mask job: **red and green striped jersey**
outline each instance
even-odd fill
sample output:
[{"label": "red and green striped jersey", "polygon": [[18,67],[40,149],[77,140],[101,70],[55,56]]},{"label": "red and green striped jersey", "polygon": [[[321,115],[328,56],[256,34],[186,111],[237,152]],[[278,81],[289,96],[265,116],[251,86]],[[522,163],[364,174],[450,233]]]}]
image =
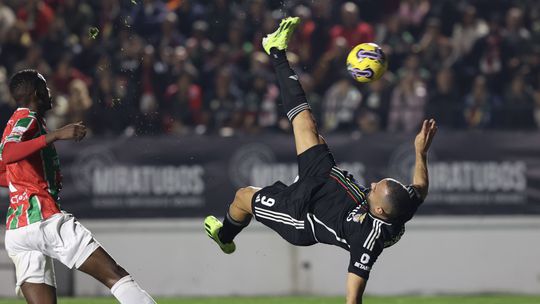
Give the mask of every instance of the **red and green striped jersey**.
[{"label": "red and green striped jersey", "polygon": [[[59,192],[61,188],[61,175],[58,155],[53,144],[49,144],[42,149],[21,160],[6,165],[6,177],[10,194],[10,202],[6,222],[7,229],[16,229],[43,220],[61,211],[57,202]],[[19,108],[12,115],[4,131],[0,145],[0,160],[5,144],[12,142],[21,142],[36,138],[47,133],[45,121],[29,109]]]}]

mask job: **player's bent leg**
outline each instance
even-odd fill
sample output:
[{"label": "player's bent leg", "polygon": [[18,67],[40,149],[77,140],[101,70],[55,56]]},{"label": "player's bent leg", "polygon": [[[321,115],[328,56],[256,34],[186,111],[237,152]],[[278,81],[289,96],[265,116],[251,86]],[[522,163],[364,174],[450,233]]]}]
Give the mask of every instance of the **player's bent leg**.
[{"label": "player's bent leg", "polygon": [[115,262],[115,260],[101,247],[100,247],[94,251],[78,269],[83,272],[88,274],[96,279],[109,288],[110,288],[118,281],[129,274],[128,272]]},{"label": "player's bent leg", "polygon": [[57,304],[56,292],[56,288],[52,286],[48,285],[44,283],[36,283],[24,282],[20,287],[23,294],[28,304]]},{"label": "player's bent leg", "polygon": [[236,250],[236,246],[233,240],[250,222],[252,217],[251,201],[254,194],[260,189],[255,187],[245,187],[247,188],[242,188],[237,191],[234,198],[224,219],[223,223],[213,216],[208,216],[204,222],[206,232],[209,237],[215,241],[224,253],[228,254],[232,253]]},{"label": "player's bent leg", "polygon": [[112,290],[110,291],[121,304],[133,304],[146,303],[150,304],[155,302],[134,280],[125,269],[118,265],[114,259],[101,247],[100,247],[94,251],[78,269],[79,270],[90,275]]},{"label": "player's bent leg", "polygon": [[241,188],[236,191],[235,197],[233,202],[229,208],[229,214],[235,221],[242,222],[247,219],[251,219],[252,213],[252,199],[255,193],[261,189],[261,188],[250,186],[249,187]]}]

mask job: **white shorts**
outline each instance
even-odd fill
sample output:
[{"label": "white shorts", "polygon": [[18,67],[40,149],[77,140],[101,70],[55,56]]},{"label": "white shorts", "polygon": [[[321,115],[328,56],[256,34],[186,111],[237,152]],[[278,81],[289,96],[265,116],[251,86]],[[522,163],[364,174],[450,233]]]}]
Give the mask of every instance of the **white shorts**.
[{"label": "white shorts", "polygon": [[100,245],[94,238],[88,229],[83,226],[70,214],[62,212],[54,215],[45,220],[12,230],[6,230],[5,237],[5,245],[7,253],[14,263],[16,268],[16,293],[21,296],[20,287],[24,282],[41,283],[56,287],[52,257],[70,268],[79,268],[86,260]]}]

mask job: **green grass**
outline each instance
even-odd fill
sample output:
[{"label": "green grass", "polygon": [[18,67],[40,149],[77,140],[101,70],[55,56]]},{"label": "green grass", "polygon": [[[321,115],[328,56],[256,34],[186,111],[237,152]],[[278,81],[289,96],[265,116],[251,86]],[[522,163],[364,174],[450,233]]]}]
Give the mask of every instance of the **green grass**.
[{"label": "green grass", "polygon": [[[451,296],[421,297],[413,296],[387,297],[366,297],[363,304],[536,304],[540,303],[540,296],[511,296],[493,295],[491,296]],[[344,298],[336,297],[237,297],[226,297],[222,298],[191,298],[159,299],[156,301],[160,304],[339,304],[344,303]],[[117,304],[116,300],[109,298],[80,298],[76,299],[70,298],[61,298],[58,304]],[[0,304],[24,304],[24,301],[11,299],[0,299]]]}]

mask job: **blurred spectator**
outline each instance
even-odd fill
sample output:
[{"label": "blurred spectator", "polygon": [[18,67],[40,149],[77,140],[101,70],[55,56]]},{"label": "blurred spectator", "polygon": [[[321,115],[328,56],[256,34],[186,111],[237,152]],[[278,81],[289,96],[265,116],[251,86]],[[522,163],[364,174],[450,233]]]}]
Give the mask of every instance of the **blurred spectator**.
[{"label": "blurred spectator", "polygon": [[[66,28],[67,28],[72,32],[78,35],[84,32],[90,24],[94,24],[94,14],[92,8],[86,1],[76,0],[63,0],[63,1],[58,9],[65,23]],[[57,20],[61,20],[59,17]]]},{"label": "blurred spectator", "polygon": [[13,69],[17,71],[24,69],[36,69],[44,75],[51,75],[51,68],[49,64],[44,59],[42,53],[42,49],[38,44],[27,49],[25,58],[20,61],[16,63]]},{"label": "blurred spectator", "polygon": [[155,45],[159,40],[161,25],[165,19],[167,10],[164,2],[157,0],[142,0],[140,4],[134,5],[131,17],[131,21],[133,28],[133,30],[144,38],[150,43]]},{"label": "blurred spectator", "polygon": [[210,25],[211,40],[217,44],[226,42],[226,40],[230,26],[231,21],[235,18],[232,13],[233,4],[232,1],[226,0],[214,0],[216,1],[211,1],[208,10],[208,16],[207,20],[211,20]]},{"label": "blurred spectator", "polygon": [[278,117],[278,106],[277,102],[279,95],[279,90],[277,86],[269,83],[269,75],[261,71],[252,75],[252,81],[251,90],[247,92],[245,99],[245,104],[244,119],[242,128],[246,131],[250,133],[257,131],[258,127],[270,129],[277,127]]},{"label": "blurred spectator", "polygon": [[[5,67],[7,71],[11,74],[10,70],[11,71],[16,70],[15,64],[19,62],[24,58],[27,51],[27,47],[22,43],[21,44],[23,34],[22,33],[18,26],[13,26],[9,28],[5,36],[5,40],[3,40],[0,49],[0,64]],[[37,49],[40,46],[36,46]]]},{"label": "blurred spectator", "polygon": [[96,89],[93,95],[94,100],[88,114],[89,118],[87,125],[92,132],[97,135],[109,135],[113,134],[117,135],[125,132],[128,126],[130,126],[130,121],[133,117],[133,111],[128,107],[124,101],[125,92],[122,88],[122,82],[114,78],[110,71],[105,70],[98,74]]},{"label": "blurred spectator", "polygon": [[334,131],[338,129],[353,130],[355,121],[354,115],[362,100],[362,95],[358,89],[353,84],[351,78],[346,75],[330,87],[324,97],[324,102],[322,106],[322,129],[327,132]]},{"label": "blurred spectator", "polygon": [[357,5],[353,2],[347,2],[341,6],[341,19],[340,17],[341,24],[338,24],[331,28],[330,34],[333,44],[338,37],[346,38],[348,48],[351,48],[360,43],[371,42],[374,40],[374,31],[371,25],[360,20],[359,9]]},{"label": "blurred spectator", "polygon": [[391,15],[386,19],[385,23],[380,25],[377,29],[377,40],[380,44],[388,59],[389,65],[389,69],[392,71],[396,71],[397,67],[401,66],[403,61],[410,50],[414,42],[414,38],[410,32],[403,28],[401,20],[395,15]]},{"label": "blurred spectator", "polygon": [[13,111],[17,107],[14,100],[11,98],[8,85],[9,80],[6,69],[0,66],[0,121],[7,122],[11,116]]},{"label": "blurred spectator", "polygon": [[3,0],[0,0],[0,44],[4,42],[5,41],[5,37],[7,33],[12,27],[15,23],[16,19],[14,12],[10,7],[5,5]]},{"label": "blurred spectator", "polygon": [[475,77],[472,89],[470,93],[465,96],[465,108],[463,113],[466,127],[469,128],[482,128],[491,127],[494,113],[500,105],[500,100],[496,96],[489,92],[487,85],[487,81],[485,77],[480,75],[480,76]]},{"label": "blurred spectator", "polygon": [[92,100],[89,94],[88,88],[86,83],[79,79],[74,79],[70,84],[69,89],[69,93],[68,97],[69,103],[69,110],[68,114],[69,120],[75,122],[80,121],[84,121],[86,118],[86,111],[92,107]]},{"label": "blurred spectator", "polygon": [[164,21],[161,27],[161,37],[159,41],[159,47],[175,47],[180,45],[184,43],[185,37],[181,35],[177,28],[178,22],[178,18],[175,13],[169,12],[166,16]]},{"label": "blurred spectator", "polygon": [[334,43],[330,49],[326,52],[323,55],[314,69],[313,74],[317,92],[326,92],[326,90],[346,72],[346,68],[345,64],[348,53],[350,50],[347,45],[345,38],[341,37],[334,41]]},{"label": "blurred spectator", "polygon": [[497,126],[506,129],[531,129],[536,127],[534,119],[534,93],[530,87],[525,82],[523,75],[517,74],[512,80],[510,86],[506,91],[503,100],[502,107],[498,113],[497,122]]},{"label": "blurred spectator", "polygon": [[84,81],[88,85],[92,84],[89,78],[71,65],[71,58],[66,56],[61,59],[57,66],[52,79],[51,80],[53,89],[56,94],[61,94],[65,95],[68,94],[70,83],[75,79],[79,79]]},{"label": "blurred spectator", "polygon": [[[70,45],[68,37],[70,33],[66,30],[66,25],[63,18],[56,18],[50,26],[48,31],[41,41],[41,45],[44,50],[55,50],[53,51],[47,51],[42,54],[44,58],[52,67],[56,66],[62,57],[67,55],[70,49]],[[79,48],[73,48],[74,52],[79,51]],[[91,60],[88,57],[87,60]],[[88,36],[87,34],[84,36]]]},{"label": "blurred spectator", "polygon": [[449,68],[444,68],[439,70],[436,76],[435,89],[431,91],[426,109],[426,117],[435,118],[439,127],[456,128],[462,127],[462,106],[460,92],[454,80],[454,72]]},{"label": "blurred spectator", "polygon": [[419,42],[415,47],[419,54],[421,54],[421,59],[422,65],[432,72],[437,70],[441,67],[446,67],[452,65],[452,51],[450,42],[448,38],[442,34],[440,20],[436,18],[430,18],[427,22],[426,28]]},{"label": "blurred spectator", "polygon": [[389,105],[391,94],[391,88],[388,75],[379,80],[368,84],[368,87],[363,101],[357,111],[356,116],[356,120],[361,131],[369,133],[386,129],[388,119]]},{"label": "blurred spectator", "polygon": [[193,81],[196,75],[187,71],[179,76],[175,84],[172,84],[166,89],[165,96],[166,103],[163,109],[165,112],[163,116],[165,130],[170,133],[181,134],[185,134],[195,127],[204,124],[203,105],[202,89]]},{"label": "blurred spectator", "polygon": [[[491,18],[489,25],[489,34],[478,40],[474,45],[468,59],[465,64],[472,69],[470,70],[471,76],[476,75],[479,73],[485,75],[488,82],[489,90],[496,91],[499,95],[504,86],[504,82],[508,74],[509,65],[511,60],[514,56],[513,48],[509,45],[502,35],[502,30],[500,24],[500,18],[496,15]],[[465,82],[471,79],[466,76]]]},{"label": "blurred spectator", "polygon": [[[434,116],[446,127],[530,129],[532,119],[540,127],[540,1],[412,0],[375,2],[368,0],[351,1],[337,0],[300,1],[226,0],[207,1],[191,0],[140,0],[134,2],[117,0],[84,1],[80,0],[0,0],[0,74],[5,71],[8,76],[23,68],[38,68],[48,79],[58,104],[57,115],[50,123],[70,115],[83,118],[96,135],[123,135],[166,133],[183,134],[213,132],[229,135],[239,132],[287,131],[291,125],[278,108],[279,92],[267,54],[262,50],[261,38],[275,29],[282,16],[298,15],[303,19],[289,45],[289,60],[300,77],[314,113],[328,129],[337,132],[347,132],[357,127],[365,133],[381,130],[413,130],[424,116]],[[350,84],[344,90],[344,80],[351,78],[346,73],[345,59],[351,48],[358,43],[372,41],[382,46],[389,59],[389,70],[383,79],[369,84]],[[72,85],[81,90],[79,79],[83,81],[93,99],[89,107],[78,107],[87,115],[71,114]],[[364,97],[356,104],[345,94],[345,104],[339,98],[344,91]],[[0,118],[10,114],[10,106],[4,102],[0,108]],[[89,35],[89,29],[95,27],[100,31],[96,36]]]},{"label": "blurred spectator", "polygon": [[210,127],[217,132],[222,132],[229,129],[239,128],[242,124],[242,113],[243,109],[242,98],[242,94],[238,86],[231,77],[231,70],[227,67],[223,67],[217,72],[214,88],[206,93],[207,97],[205,103],[206,107],[213,115]]},{"label": "blurred spectator", "polygon": [[388,122],[388,130],[391,132],[413,132],[417,130],[423,118],[424,118],[427,95],[426,86],[423,80],[414,73],[406,73],[400,80],[398,84],[394,89],[391,97]]},{"label": "blurred spectator", "polygon": [[478,18],[476,14],[476,8],[471,5],[466,5],[462,11],[462,18],[459,23],[455,24],[452,33],[453,56],[455,58],[459,58],[469,53],[475,42],[480,38],[484,36],[488,33],[488,27],[484,20]]},{"label": "blurred spectator", "polygon": [[431,73],[425,66],[421,64],[421,56],[417,53],[410,53],[406,58],[403,65],[398,70],[398,77],[402,78],[409,74],[411,74],[423,80],[427,80],[431,77]]},{"label": "blurred spectator", "polygon": [[[536,127],[540,129],[540,73],[536,72],[537,73],[532,73],[532,75],[530,75],[530,83],[532,83],[533,94],[534,104],[534,115],[535,123]],[[535,58],[540,64],[540,55],[538,52],[537,55],[532,57]]]},{"label": "blurred spectator", "polygon": [[399,11],[399,16],[406,28],[410,30],[415,36],[419,34],[424,19],[429,12],[431,7],[430,0],[404,0],[400,2]]},{"label": "blurred spectator", "polygon": [[44,1],[38,0],[27,0],[25,4],[20,7],[17,13],[17,18],[23,22],[25,31],[27,31],[31,34],[32,38],[38,41],[48,32],[49,27],[53,22],[55,15],[54,11]]}]

